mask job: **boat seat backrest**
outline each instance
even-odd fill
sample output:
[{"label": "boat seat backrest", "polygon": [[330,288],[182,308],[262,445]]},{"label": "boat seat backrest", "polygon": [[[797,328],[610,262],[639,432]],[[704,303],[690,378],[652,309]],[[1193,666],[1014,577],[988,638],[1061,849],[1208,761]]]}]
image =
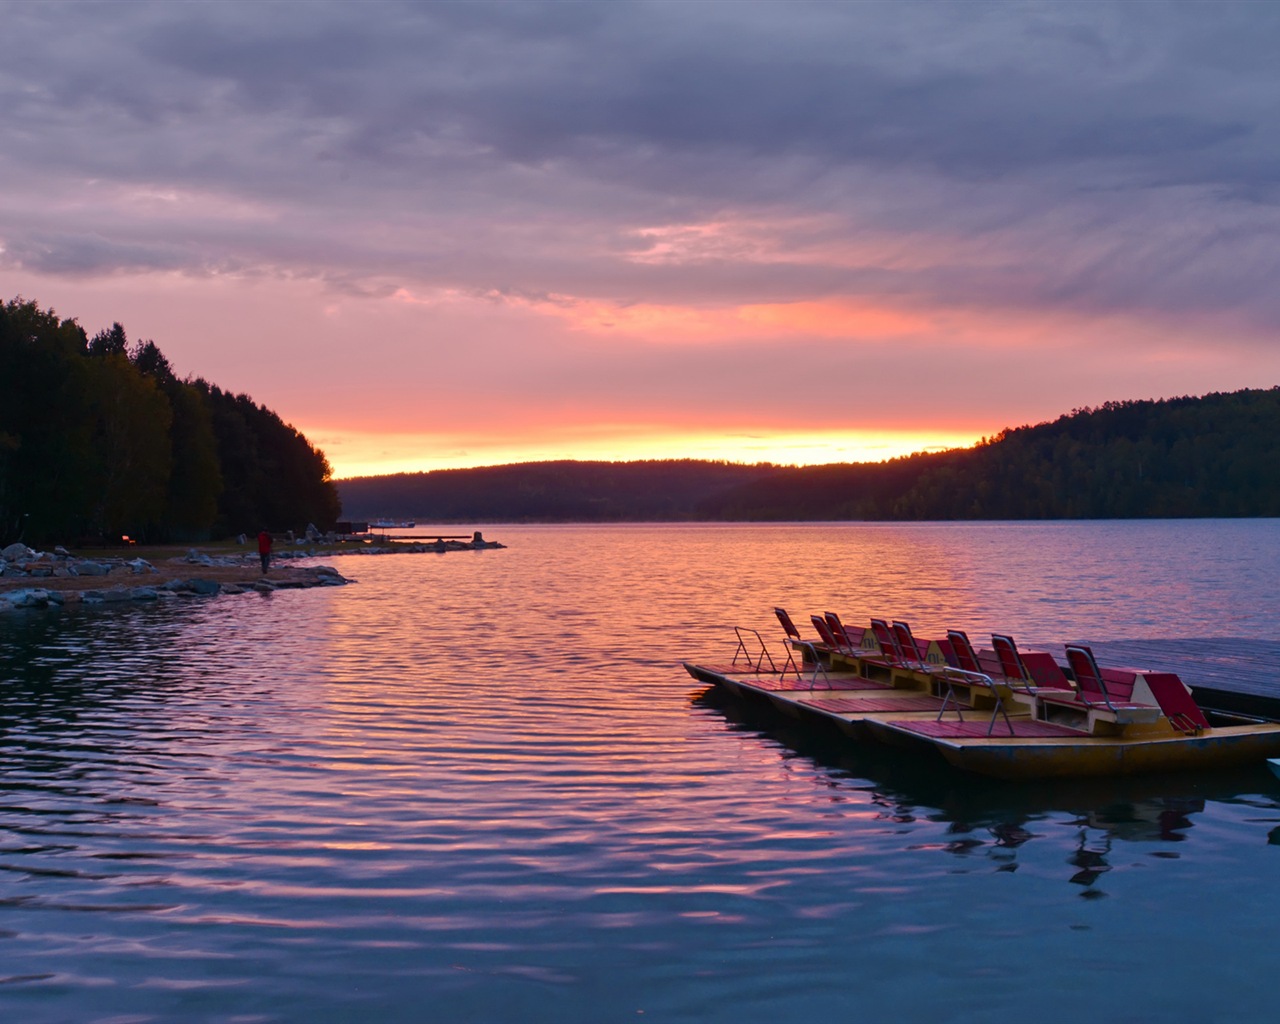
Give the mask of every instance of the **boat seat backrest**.
[{"label": "boat seat backrest", "polygon": [[1032,682],[1031,676],[1027,670],[1017,649],[1016,644],[1011,636],[1000,634],[992,634],[992,644],[1000,663],[1002,674],[1009,679],[1021,682],[1028,685]]},{"label": "boat seat backrest", "polygon": [[1075,677],[1079,695],[1084,701],[1100,701],[1111,702],[1111,696],[1104,678],[1091,649],[1083,645],[1067,645],[1066,650],[1067,661]]},{"label": "boat seat backrest", "polygon": [[947,637],[956,663],[955,667],[967,672],[982,673],[983,669],[978,659],[977,654],[965,632],[958,630],[948,630]]},{"label": "boat seat backrest", "polygon": [[838,614],[834,612],[826,611],[824,616],[833,634],[843,645],[851,647],[856,646],[852,641],[842,623]]},{"label": "boat seat backrest", "polygon": [[873,634],[883,656],[896,662],[901,660],[896,639],[887,621],[882,619],[872,618],[870,623]]},{"label": "boat seat backrest", "polygon": [[890,626],[902,656],[909,660],[916,661],[922,660],[920,649],[911,631],[909,624],[896,619]]},{"label": "boat seat backrest", "polygon": [[811,621],[819,635],[822,643],[833,649],[844,646],[832,632],[829,624],[825,618],[816,614],[811,616]]},{"label": "boat seat backrest", "polygon": [[787,637],[798,640],[801,639],[801,635],[787,611],[780,607],[775,607],[774,611],[776,616],[781,624]]},{"label": "boat seat backrest", "polygon": [[1144,673],[1144,682],[1157,702],[1163,714],[1180,730],[1186,732],[1209,728],[1209,722],[1182,680],[1174,673],[1152,673]]},{"label": "boat seat backrest", "polygon": [[1129,702],[1133,700],[1137,674],[1134,670],[1101,668],[1100,671],[1107,693],[1113,701]]}]

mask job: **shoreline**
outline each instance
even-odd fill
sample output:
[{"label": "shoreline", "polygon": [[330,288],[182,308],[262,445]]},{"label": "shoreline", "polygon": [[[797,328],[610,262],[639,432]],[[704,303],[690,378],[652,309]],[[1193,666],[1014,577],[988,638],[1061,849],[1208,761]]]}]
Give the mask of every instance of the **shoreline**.
[{"label": "shoreline", "polygon": [[481,540],[470,543],[451,542],[318,545],[274,551],[269,572],[263,575],[257,551],[215,546],[202,549],[167,547],[130,548],[127,555],[76,555],[59,546],[49,553],[14,544],[0,551],[0,613],[19,608],[37,608],[195,597],[343,585],[354,582],[329,565],[296,566],[297,561],[341,556],[423,553],[504,548],[503,544]]},{"label": "shoreline", "polygon": [[103,574],[48,576],[40,575],[12,576],[7,572],[0,580],[0,612],[29,608],[56,608],[141,601],[150,602],[187,598],[203,598],[252,592],[269,593],[277,590],[346,585],[353,582],[329,566],[274,565],[264,577],[255,554],[252,565],[205,564],[178,559],[156,565],[148,563],[136,568],[129,563],[111,567]]},{"label": "shoreline", "polygon": [[39,608],[116,603],[126,601],[155,601],[186,597],[208,597],[243,593],[344,585],[353,582],[330,566],[299,566],[288,563],[303,556],[289,552],[287,557],[274,558],[268,574],[262,573],[258,554],[212,554],[192,548],[186,554],[150,560],[138,554],[133,557],[79,557],[57,547],[54,552],[14,551],[19,545],[12,545],[0,554],[0,612],[23,608]]}]

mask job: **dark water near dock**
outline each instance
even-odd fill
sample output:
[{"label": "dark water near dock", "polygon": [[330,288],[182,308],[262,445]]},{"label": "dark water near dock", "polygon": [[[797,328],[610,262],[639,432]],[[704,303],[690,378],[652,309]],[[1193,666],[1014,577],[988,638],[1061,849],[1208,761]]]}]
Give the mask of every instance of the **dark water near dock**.
[{"label": "dark water near dock", "polygon": [[1280,782],[1265,771],[1020,787],[975,780],[876,749],[850,750],[704,694],[678,666],[684,657],[728,658],[734,623],[775,634],[770,608],[907,617],[922,637],[949,627],[1012,631],[1024,646],[1073,640],[1119,645],[1171,640],[1191,655],[1213,638],[1211,674],[1268,690],[1280,614],[1280,521],[738,526],[483,527],[508,550],[336,560],[357,586],[123,608],[13,614],[0,619],[0,1016],[13,1021],[635,1021],[933,1020],[1270,1021],[1274,1015],[1266,971],[1280,919]]}]

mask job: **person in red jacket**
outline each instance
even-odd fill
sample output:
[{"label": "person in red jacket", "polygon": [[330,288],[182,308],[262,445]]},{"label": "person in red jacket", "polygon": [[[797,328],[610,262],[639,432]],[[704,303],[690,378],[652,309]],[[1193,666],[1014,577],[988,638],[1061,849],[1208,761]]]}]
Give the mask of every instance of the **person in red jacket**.
[{"label": "person in red jacket", "polygon": [[262,571],[264,575],[268,572],[272,547],[272,538],[269,532],[264,529],[258,534],[258,550],[261,561]]}]

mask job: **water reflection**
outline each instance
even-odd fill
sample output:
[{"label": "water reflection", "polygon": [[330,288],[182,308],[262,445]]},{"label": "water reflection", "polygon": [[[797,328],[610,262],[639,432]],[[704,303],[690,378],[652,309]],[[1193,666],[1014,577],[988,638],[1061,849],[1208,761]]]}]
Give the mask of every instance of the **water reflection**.
[{"label": "water reflection", "polygon": [[[1060,877],[1081,888],[1086,899],[1104,895],[1103,878],[1112,868],[1113,848],[1139,847],[1139,852],[1154,860],[1177,860],[1180,854],[1163,846],[1185,843],[1210,803],[1254,803],[1274,813],[1279,804],[1255,794],[1273,789],[1267,770],[1249,767],[1202,774],[1173,773],[1103,779],[1052,779],[1023,783],[986,779],[957,771],[932,751],[911,751],[868,744],[860,746],[831,731],[810,728],[775,713],[769,707],[713,689],[692,693],[692,706],[720,715],[736,731],[776,744],[781,758],[801,757],[824,769],[822,785],[861,791],[882,822],[903,824],[924,820],[946,825],[941,841],[910,846],[915,850],[937,850],[968,862],[982,857],[998,872],[1016,872],[1025,854],[1039,842],[1057,846],[1069,832],[1071,849]],[[1271,843],[1280,842],[1280,829],[1259,830],[1259,839]]]},{"label": "water reflection", "polygon": [[1111,869],[1107,859],[1111,852],[1111,836],[1105,835],[1096,841],[1101,848],[1091,848],[1089,834],[1082,828],[1077,848],[1069,859],[1070,865],[1078,869],[1070,878],[1070,883],[1084,887],[1082,895],[1088,898],[1096,898],[1105,894],[1095,884],[1099,878]]},{"label": "water reflection", "polygon": [[[1112,785],[998,786],[881,749],[849,749],[691,697],[679,659],[722,648],[731,624],[793,598],[798,607],[923,609],[921,627],[958,611],[1025,635],[1058,637],[1083,611],[1060,596],[1144,542],[1139,534],[1073,527],[852,526],[488,528],[511,547],[479,557],[360,559],[342,567],[361,581],[351,588],[0,617],[0,1017],[29,1023],[96,1019],[417,1020],[428,1003],[442,1020],[584,1022],[631,1020],[745,1024],[797,1018],[999,1020],[1074,982],[1094,962],[1097,940],[1146,949],[1155,919],[1172,936],[1211,936],[1213,950],[1170,944],[1150,971],[1150,1015],[1204,1020],[1253,1006],[1221,996],[1248,986],[1215,984],[1212,1004],[1179,983],[1207,965],[1221,978],[1249,960],[1274,922],[1276,779],[1119,781]],[[1147,547],[1177,551],[1177,571],[1138,565],[1133,572],[1166,587],[1162,606],[1181,637],[1203,633],[1206,619],[1273,629],[1275,542],[1224,526],[1225,547],[1248,549],[1267,587],[1177,592],[1175,576],[1203,581],[1167,525]],[[1100,1005],[1128,1005],[1133,973],[1090,977]],[[1139,637],[1136,599],[1082,610]],[[939,591],[918,571],[923,557],[951,565]],[[1046,565],[1090,547],[1064,571],[1034,572],[1031,552]],[[1030,944],[1042,954],[1033,973],[1023,968]]]}]

